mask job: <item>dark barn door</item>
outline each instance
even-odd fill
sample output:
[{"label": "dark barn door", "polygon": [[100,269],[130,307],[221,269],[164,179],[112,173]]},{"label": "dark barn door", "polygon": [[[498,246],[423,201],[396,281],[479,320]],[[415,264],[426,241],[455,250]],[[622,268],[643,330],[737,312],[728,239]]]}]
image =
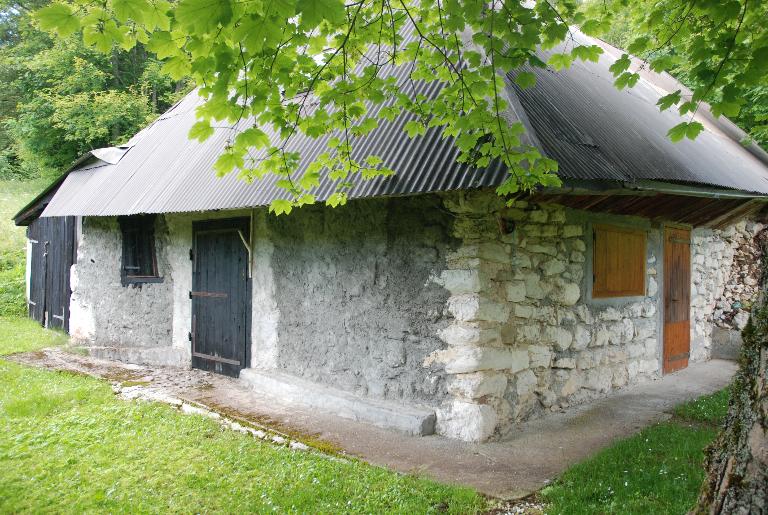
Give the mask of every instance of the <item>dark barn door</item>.
[{"label": "dark barn door", "polygon": [[75,225],[76,221],[74,217],[46,217],[33,220],[28,229],[28,236],[31,245],[30,268],[29,316],[46,327],[62,329],[68,332],[69,328],[70,284],[70,269],[75,260]]},{"label": "dark barn door", "polygon": [[664,235],[664,331],[663,373],[670,373],[687,367],[690,353],[690,302],[691,280],[690,235],[689,229],[666,228]]},{"label": "dark barn door", "polygon": [[192,314],[192,363],[193,367],[231,376],[237,377],[241,369],[247,367],[250,325],[250,297],[248,273],[249,254],[245,243],[249,244],[249,219],[228,219],[193,223],[193,269]]}]

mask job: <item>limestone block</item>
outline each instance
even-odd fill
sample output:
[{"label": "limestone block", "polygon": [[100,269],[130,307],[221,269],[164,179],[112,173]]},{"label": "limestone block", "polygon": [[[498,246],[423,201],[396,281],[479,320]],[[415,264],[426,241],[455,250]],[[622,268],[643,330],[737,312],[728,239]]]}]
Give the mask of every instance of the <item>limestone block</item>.
[{"label": "limestone block", "polygon": [[548,218],[548,213],[544,210],[535,210],[530,212],[529,217],[529,221],[537,223],[546,223]]},{"label": "limestone block", "polygon": [[639,374],[640,368],[640,363],[637,361],[630,361],[627,365],[628,381],[632,381],[636,379]]},{"label": "limestone block", "polygon": [[655,297],[658,291],[658,285],[656,280],[653,276],[648,278],[647,292],[647,296],[651,297]]},{"label": "limestone block", "polygon": [[553,354],[549,347],[538,345],[532,345],[528,347],[530,367],[533,368],[549,368],[552,362]]},{"label": "limestone block", "polygon": [[574,370],[569,377],[562,386],[559,393],[560,397],[566,398],[575,393],[582,387],[582,379],[581,374]]},{"label": "limestone block", "polygon": [[645,339],[654,336],[656,333],[657,325],[655,320],[647,319],[634,320],[634,337],[638,339]]},{"label": "limestone block", "polygon": [[517,252],[512,258],[511,262],[514,267],[523,268],[531,268],[531,261],[530,257],[526,254],[522,252]]},{"label": "limestone block", "polygon": [[631,319],[627,318],[623,318],[621,322],[621,342],[625,343],[626,342],[631,341],[635,333],[634,324]]},{"label": "limestone block", "polygon": [[609,363],[622,363],[627,361],[628,356],[627,352],[624,348],[620,347],[611,347],[607,349],[607,358]]},{"label": "limestone block", "polygon": [[539,279],[538,275],[534,273],[528,273],[524,279],[526,290],[526,296],[530,298],[540,300],[546,297],[549,286],[547,285],[543,285]]},{"label": "limestone block", "polygon": [[559,358],[555,360],[554,364],[554,368],[565,369],[572,369],[576,368],[576,359],[568,357],[562,357],[564,358]]},{"label": "limestone block", "polygon": [[456,400],[447,406],[437,411],[437,422],[436,429],[438,433],[444,436],[470,442],[481,442],[487,440],[494,432],[499,419],[495,410],[492,406]]},{"label": "limestone block", "polygon": [[493,396],[500,397],[504,392],[508,382],[507,377],[504,373],[492,371],[474,372],[476,373],[457,374],[451,378],[448,385],[448,391],[452,396],[468,400],[478,399],[487,396]]},{"label": "limestone block", "polygon": [[524,281],[517,281],[507,282],[506,289],[506,295],[507,301],[512,302],[521,302],[525,300],[526,296],[526,290]]},{"label": "limestone block", "polygon": [[624,386],[629,382],[628,372],[626,366],[618,366],[613,369],[612,378],[612,386],[615,388],[620,388]]},{"label": "limestone block", "polygon": [[529,252],[533,253],[544,254],[551,256],[557,256],[557,250],[556,246],[552,244],[536,243],[530,243],[526,248]]},{"label": "limestone block", "polygon": [[590,369],[600,365],[605,356],[605,351],[602,349],[597,349],[593,351],[584,351],[577,354],[576,361],[577,367],[582,370]]},{"label": "limestone block", "polygon": [[651,300],[647,300],[643,302],[642,316],[648,318],[653,318],[656,314],[656,303]]},{"label": "limestone block", "polygon": [[631,358],[637,358],[645,354],[645,345],[640,343],[632,343],[626,347],[627,354]]},{"label": "limestone block", "polygon": [[557,236],[559,232],[559,227],[556,225],[541,225],[540,235],[544,238],[553,238]]},{"label": "limestone block", "polygon": [[586,348],[589,344],[591,340],[591,330],[585,325],[581,324],[576,326],[574,333],[574,336],[572,344],[572,348],[575,350],[582,350]]},{"label": "limestone block", "polygon": [[596,368],[597,369],[588,370],[585,374],[584,387],[599,392],[606,392],[610,390],[612,385],[613,375],[612,370],[606,367]]},{"label": "limestone block", "polygon": [[622,317],[620,312],[615,308],[611,307],[607,307],[606,309],[599,313],[598,318],[604,321],[616,321],[621,320]]},{"label": "limestone block", "polygon": [[505,244],[493,242],[485,242],[479,245],[479,257],[485,260],[501,263],[510,263],[511,246]]},{"label": "limestone block", "polygon": [[481,285],[480,276],[478,270],[457,269],[455,270],[445,270],[441,272],[440,277],[434,281],[441,285],[453,294],[474,293],[481,291]]},{"label": "limestone block", "polygon": [[520,318],[530,318],[533,314],[534,310],[533,306],[520,304],[514,304],[512,311],[513,316]]},{"label": "limestone block", "polygon": [[624,315],[629,318],[638,318],[642,316],[643,304],[642,302],[636,302],[630,304],[624,308]]},{"label": "limestone block", "polygon": [[514,207],[512,208],[507,208],[502,211],[502,214],[504,218],[512,220],[516,222],[525,221],[528,217],[528,213],[523,209]]},{"label": "limestone block", "polygon": [[553,224],[562,224],[566,222],[565,210],[561,208],[557,208],[549,211],[549,222]]},{"label": "limestone block", "polygon": [[545,306],[539,306],[535,308],[532,317],[533,321],[534,320],[552,324],[556,323],[556,316],[555,309],[551,306],[543,305]]},{"label": "limestone block", "polygon": [[537,324],[531,324],[517,327],[516,338],[516,343],[520,344],[524,344],[537,343],[540,341],[540,326]]},{"label": "limestone block", "polygon": [[513,373],[529,367],[528,351],[514,349],[490,347],[451,347],[446,349],[435,351],[425,358],[423,365],[427,367],[435,363],[443,363],[447,374],[458,374],[474,372],[485,370],[509,370]]},{"label": "limestone block", "polygon": [[463,294],[451,296],[448,300],[448,311],[458,320],[468,322],[479,321],[507,322],[509,315],[509,306],[505,303],[499,303],[481,297],[475,294]]},{"label": "limestone block", "polygon": [[574,240],[571,245],[573,250],[578,252],[582,252],[582,253],[586,251],[586,245],[583,240],[579,239],[578,240]]},{"label": "limestone block", "polygon": [[583,227],[580,225],[564,225],[562,230],[562,234],[564,238],[570,238],[583,235]]},{"label": "limestone block", "polygon": [[549,276],[558,275],[565,271],[566,267],[566,263],[556,258],[555,258],[544,261],[541,265],[542,272],[545,276]]},{"label": "limestone block", "polygon": [[592,313],[587,306],[582,304],[574,308],[574,311],[582,322],[589,325],[593,324],[594,320]]},{"label": "limestone block", "polygon": [[572,306],[577,303],[581,296],[581,292],[579,286],[576,284],[560,280],[555,282],[549,295],[550,299],[557,304],[565,306]]},{"label": "limestone block", "polygon": [[612,333],[606,326],[602,326],[595,331],[591,342],[589,347],[603,347],[608,345],[611,340]]},{"label": "limestone block", "polygon": [[659,345],[658,344],[658,340],[654,337],[645,340],[644,345],[644,352],[646,356],[653,357],[657,355]]},{"label": "limestone block", "polygon": [[574,263],[584,263],[585,261],[585,257],[584,253],[576,251],[572,251],[570,255],[570,261]]},{"label": "limestone block", "polygon": [[558,351],[565,351],[570,347],[573,339],[573,336],[569,330],[561,326],[548,326],[544,328],[542,338],[543,342],[552,344]]},{"label": "limestone block", "polygon": [[654,374],[659,371],[658,360],[656,359],[647,359],[640,362],[640,372],[648,374]]},{"label": "limestone block", "polygon": [[532,394],[538,383],[536,375],[530,370],[525,370],[515,375],[516,382],[515,386],[516,392],[519,396],[524,396]]},{"label": "limestone block", "polygon": [[500,333],[498,329],[494,328],[485,328],[481,327],[476,323],[466,323],[456,322],[442,329],[438,333],[438,337],[447,344],[454,346],[470,346],[475,345],[479,346],[496,344],[500,344]]}]

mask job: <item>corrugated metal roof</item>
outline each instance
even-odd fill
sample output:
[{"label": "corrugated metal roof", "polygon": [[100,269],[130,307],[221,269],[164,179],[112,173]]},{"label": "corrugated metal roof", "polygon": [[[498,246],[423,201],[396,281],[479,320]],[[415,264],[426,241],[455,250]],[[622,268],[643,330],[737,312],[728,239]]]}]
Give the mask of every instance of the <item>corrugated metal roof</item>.
[{"label": "corrugated metal roof", "polygon": [[[683,120],[672,110],[660,113],[655,103],[665,93],[645,75],[632,90],[617,91],[608,68],[616,55],[603,55],[598,63],[575,63],[570,69],[558,72],[533,68],[538,78],[537,86],[522,91],[510,81],[507,89],[515,107],[509,111],[529,127],[529,139],[560,164],[560,174],[563,178],[626,181],[650,179],[712,185],[768,195],[768,167],[719,127],[720,122],[706,123],[706,129],[696,140],[673,143],[666,137],[667,130]],[[275,186],[276,177],[268,177],[250,184],[238,179],[235,173],[218,179],[211,168],[232,133],[221,128],[203,144],[187,139],[188,130],[196,122],[195,109],[203,102],[194,91],[129,142],[130,147],[118,163],[91,170],[72,170],[42,216],[80,215],[99,216],[241,208],[264,205],[286,194]],[[429,129],[424,136],[410,139],[401,129],[414,116],[406,112],[391,122],[381,121],[380,126],[365,137],[354,138],[354,158],[361,160],[373,154],[382,156],[384,164],[398,173],[393,177],[364,181],[356,176],[351,198],[408,194],[494,186],[503,182],[506,172],[498,162],[483,170],[474,170],[456,163],[458,152],[451,139],[442,139],[437,129]],[[326,138],[311,139],[300,134],[289,141],[288,150],[301,152],[302,160],[294,176],[299,178],[311,161],[325,149]],[[412,93],[434,98],[441,85],[415,82]],[[409,65],[384,70],[401,84],[408,84]],[[325,200],[334,190],[334,183],[326,178],[314,192],[318,200]],[[597,42],[577,33],[577,38],[589,44]],[[274,138],[278,138],[268,127],[261,127]],[[372,108],[374,116],[381,106]]]}]

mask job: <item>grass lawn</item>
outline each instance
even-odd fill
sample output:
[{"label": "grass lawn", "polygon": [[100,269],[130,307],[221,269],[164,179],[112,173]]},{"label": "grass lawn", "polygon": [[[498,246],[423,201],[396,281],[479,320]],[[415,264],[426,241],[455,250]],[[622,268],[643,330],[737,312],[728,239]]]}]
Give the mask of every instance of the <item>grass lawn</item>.
[{"label": "grass lawn", "polygon": [[642,514],[684,514],[693,506],[704,478],[703,461],[705,447],[714,439],[727,414],[729,393],[727,388],[718,392],[678,406],[671,420],[647,428],[635,436],[619,442],[587,460],[569,469],[553,484],[542,491],[541,496],[548,505],[546,512],[554,514],[601,513]]},{"label": "grass lawn", "polygon": [[[39,370],[0,360],[0,513],[31,512],[277,512],[333,513],[346,512],[368,512],[426,513],[435,512],[472,513],[486,509],[486,500],[473,490],[443,485],[421,477],[402,475],[354,460],[338,460],[313,452],[291,451],[221,427],[217,422],[198,415],[183,415],[166,405],[118,400],[106,382],[88,377]],[[0,354],[33,349],[63,340],[58,333],[42,330],[30,321],[0,319]]]},{"label": "grass lawn", "polygon": [[25,271],[26,241],[24,227],[16,227],[11,219],[13,215],[40,192],[46,185],[45,181],[37,181],[28,182],[12,181],[0,181],[0,317],[6,316],[22,316],[26,314],[26,304],[24,299],[25,289],[24,275]]}]

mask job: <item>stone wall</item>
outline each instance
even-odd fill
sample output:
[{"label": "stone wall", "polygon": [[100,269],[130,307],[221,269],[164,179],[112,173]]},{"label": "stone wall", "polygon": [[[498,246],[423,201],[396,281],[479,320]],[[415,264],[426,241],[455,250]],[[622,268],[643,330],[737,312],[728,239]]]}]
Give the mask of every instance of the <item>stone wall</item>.
[{"label": "stone wall", "polygon": [[[447,305],[454,321],[440,334],[449,347],[429,355],[424,364],[442,363],[450,376],[449,390],[453,398],[438,411],[438,432],[456,438],[479,441],[509,430],[513,423],[546,411],[559,410],[639,380],[660,375],[657,263],[661,241],[659,228],[653,228],[643,219],[597,216],[552,205],[517,202],[507,208],[492,192],[446,195],[446,206],[457,215],[453,234],[464,242],[448,259],[448,268],[432,279],[452,292]],[[591,223],[613,223],[647,230],[646,295],[639,298],[591,300],[591,258]]]},{"label": "stone wall", "polygon": [[445,268],[446,256],[459,244],[450,235],[452,217],[443,210],[437,196],[350,201],[346,206],[330,209],[324,206],[306,207],[288,216],[266,218],[274,285],[274,304],[280,315],[277,330],[277,367],[316,383],[329,384],[360,395],[374,398],[437,404],[447,395],[445,376],[438,367],[422,367],[424,356],[445,346],[436,334],[448,324],[445,308],[449,292],[428,279],[435,271]]},{"label": "stone wall", "polygon": [[173,304],[171,294],[173,287],[173,270],[168,259],[169,235],[167,226],[162,218],[158,217],[155,228],[157,261],[159,273],[163,278],[163,282],[129,286],[121,285],[121,269],[122,243],[121,236],[116,217],[88,217],[83,219],[83,229],[78,248],[77,262],[71,269],[70,333],[74,343],[91,347],[94,354],[104,357],[136,362],[157,362],[176,365],[184,364],[183,356],[173,348],[172,325]]},{"label": "stone wall", "polygon": [[763,223],[752,220],[744,220],[721,232],[721,237],[724,241],[733,251],[733,259],[727,279],[724,285],[722,294],[717,301],[713,314],[714,323],[720,327],[741,331],[745,326],[749,317],[749,313],[759,293],[760,267],[763,243],[768,236],[768,231]]}]

